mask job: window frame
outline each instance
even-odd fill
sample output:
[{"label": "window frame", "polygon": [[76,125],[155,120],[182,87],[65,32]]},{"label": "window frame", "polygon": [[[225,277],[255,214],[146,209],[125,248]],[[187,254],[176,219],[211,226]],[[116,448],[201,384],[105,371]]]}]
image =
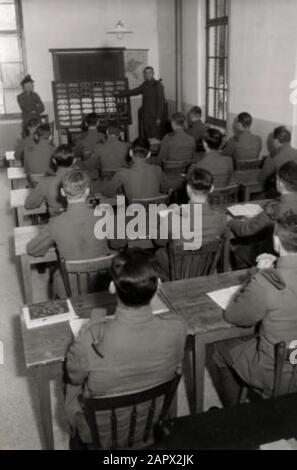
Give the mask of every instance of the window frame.
[{"label": "window frame", "polygon": [[[23,64],[23,70],[25,75],[27,71],[27,66],[25,52],[24,31],[23,24],[23,20],[22,7],[21,0],[14,0],[14,4],[16,13],[16,26],[17,26],[16,30],[0,30],[0,36],[4,36],[3,37],[12,35],[17,37],[18,44],[19,48],[20,57],[21,61],[19,62]],[[0,121],[17,120],[21,119],[21,112],[17,113],[0,113]]]},{"label": "window frame", "polygon": [[[210,0],[206,0],[206,86],[206,119],[207,123],[226,129],[227,127],[228,116],[229,78],[229,26],[230,4],[230,0],[225,0],[225,11],[227,15],[219,17],[210,18]],[[226,26],[226,40],[225,49],[227,54],[224,56],[210,55],[210,42],[209,37],[211,28],[217,28],[220,26]],[[223,90],[224,96],[226,99],[226,114],[225,119],[220,119],[216,117],[209,115],[209,90]],[[223,88],[216,86],[215,77],[214,78],[213,85],[211,85],[209,72],[210,64],[210,59],[217,59],[220,58],[226,60],[226,71],[225,80],[226,86]],[[216,1],[215,7],[216,13],[217,16],[218,4],[217,0]],[[216,100],[216,92],[214,95],[214,100]]]}]

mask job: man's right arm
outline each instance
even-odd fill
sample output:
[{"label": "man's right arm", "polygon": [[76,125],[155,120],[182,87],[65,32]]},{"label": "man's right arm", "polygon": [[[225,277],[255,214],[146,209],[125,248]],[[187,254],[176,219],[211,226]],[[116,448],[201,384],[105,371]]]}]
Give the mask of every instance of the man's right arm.
[{"label": "man's right arm", "polygon": [[260,182],[264,182],[266,181],[275,173],[276,169],[274,162],[274,158],[272,158],[269,156],[265,159],[263,167],[259,174],[258,179]]},{"label": "man's right arm", "polygon": [[143,93],[143,84],[141,84],[141,85],[133,89],[129,90],[122,91],[118,93],[118,96],[121,97],[137,96]]},{"label": "man's right arm", "polygon": [[36,188],[31,191],[27,197],[24,205],[25,209],[29,210],[39,208],[46,198],[44,193],[43,186],[39,183]]},{"label": "man's right arm", "polygon": [[54,242],[52,234],[50,227],[50,224],[47,224],[40,232],[40,233],[27,244],[27,253],[30,255],[35,257],[44,256],[47,252]]}]

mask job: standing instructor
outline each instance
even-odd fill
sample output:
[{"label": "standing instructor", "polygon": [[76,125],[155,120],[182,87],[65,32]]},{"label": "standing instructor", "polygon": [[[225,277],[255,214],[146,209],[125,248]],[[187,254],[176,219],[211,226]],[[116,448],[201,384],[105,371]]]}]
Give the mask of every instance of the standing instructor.
[{"label": "standing instructor", "polygon": [[40,120],[40,116],[44,111],[44,105],[41,99],[38,94],[34,90],[34,81],[30,75],[26,75],[22,81],[21,84],[23,88],[23,92],[17,96],[17,100],[22,112],[23,128],[24,129],[29,121],[32,119]]},{"label": "standing instructor", "polygon": [[138,87],[131,90],[119,93],[119,96],[136,96],[142,94],[142,106],[138,111],[139,120],[140,136],[147,138],[160,138],[160,127],[164,110],[164,88],[160,80],[156,80],[154,77],[154,69],[150,66],[145,68],[143,72],[144,82]]}]

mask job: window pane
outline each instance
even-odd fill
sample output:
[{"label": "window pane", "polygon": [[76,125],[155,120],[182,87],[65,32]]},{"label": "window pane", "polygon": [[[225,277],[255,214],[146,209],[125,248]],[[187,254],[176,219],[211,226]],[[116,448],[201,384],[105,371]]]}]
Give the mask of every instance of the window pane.
[{"label": "window pane", "polygon": [[0,37],[0,62],[20,62],[20,57],[18,39],[16,36],[6,36],[4,37]]},{"label": "window pane", "polygon": [[15,30],[17,29],[16,18],[16,14],[15,7],[12,3],[11,5],[0,4],[0,30],[4,30],[7,31],[11,30]]},{"label": "window pane", "polygon": [[209,89],[208,92],[208,115],[212,117],[215,117],[215,90],[213,89]]},{"label": "window pane", "polygon": [[214,59],[209,59],[208,77],[208,86],[213,87],[215,86],[215,80],[216,72],[215,74],[216,60]]},{"label": "window pane", "polygon": [[20,83],[23,75],[23,65],[20,63],[14,63],[6,64],[4,63],[0,65],[1,75],[1,79],[5,88],[15,88],[20,87]]},{"label": "window pane", "polygon": [[20,91],[19,89],[7,89],[9,90],[4,90],[5,111],[7,113],[20,113],[20,109],[18,105],[17,100],[16,98]]},{"label": "window pane", "polygon": [[211,19],[215,18],[216,6],[216,0],[208,0],[209,18],[210,19]]}]

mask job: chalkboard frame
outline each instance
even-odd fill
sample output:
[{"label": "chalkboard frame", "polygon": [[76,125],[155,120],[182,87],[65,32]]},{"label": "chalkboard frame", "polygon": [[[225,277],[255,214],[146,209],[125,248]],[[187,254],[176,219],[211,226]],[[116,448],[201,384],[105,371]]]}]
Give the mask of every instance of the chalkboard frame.
[{"label": "chalkboard frame", "polygon": [[[97,48],[67,48],[49,49],[49,51],[52,55],[53,66],[54,78],[55,81],[69,81],[69,78],[65,79],[62,75],[60,67],[59,61],[62,55],[76,54],[85,52],[86,54],[102,52],[103,53],[110,52],[119,53],[118,57],[119,61],[119,71],[118,78],[125,78],[125,74],[124,51],[127,49],[124,47],[103,47]],[[84,79],[88,80],[88,79],[92,81],[93,77],[85,77]],[[105,79],[112,79],[116,77],[105,77]],[[77,80],[79,77],[73,77],[73,80]],[[99,75],[95,79],[100,79],[101,77]]]}]

